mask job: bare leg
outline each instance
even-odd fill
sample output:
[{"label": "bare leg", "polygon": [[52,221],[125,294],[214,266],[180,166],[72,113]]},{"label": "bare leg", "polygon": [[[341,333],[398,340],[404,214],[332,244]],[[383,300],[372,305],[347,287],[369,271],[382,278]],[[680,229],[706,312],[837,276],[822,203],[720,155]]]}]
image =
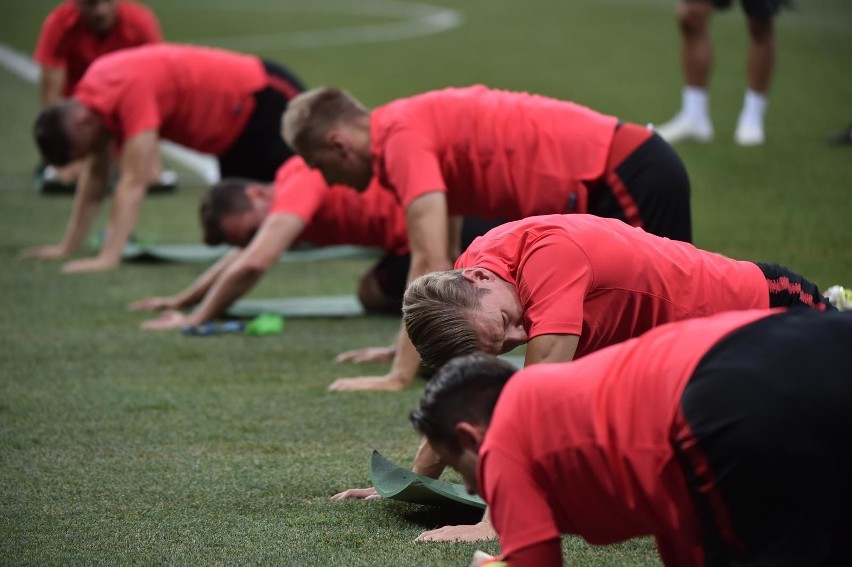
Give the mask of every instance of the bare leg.
[{"label": "bare leg", "polygon": [[400,313],[401,307],[401,298],[396,298],[389,295],[381,288],[373,270],[372,269],[363,275],[359,283],[358,294],[359,300],[366,311],[371,312],[375,312]]},{"label": "bare leg", "polygon": [[774,67],[775,56],[774,23],[771,18],[761,19],[748,16],[749,44],[747,58],[747,75],[748,89],[745,95],[743,107],[739,116],[735,133],[735,140],[739,145],[752,146],[763,144],[765,139],[764,132],[764,116],[767,105],[767,95]]}]

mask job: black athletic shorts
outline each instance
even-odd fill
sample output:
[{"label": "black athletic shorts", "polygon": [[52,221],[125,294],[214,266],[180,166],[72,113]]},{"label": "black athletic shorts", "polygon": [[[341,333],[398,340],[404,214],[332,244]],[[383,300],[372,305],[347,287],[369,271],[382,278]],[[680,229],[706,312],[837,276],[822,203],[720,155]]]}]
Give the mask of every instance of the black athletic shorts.
[{"label": "black athletic shorts", "polygon": [[588,212],[597,216],[615,218],[636,226],[627,216],[624,206],[619,201],[612,186],[614,182],[622,185],[631,198],[641,220],[641,226],[647,232],[672,239],[688,242],[692,241],[690,198],[690,183],[684,164],[672,147],[657,134],[653,134],[614,169],[616,178],[611,182],[604,178],[591,188],[588,199]]},{"label": "black athletic shorts", "polygon": [[[387,254],[376,264],[372,271],[382,291],[390,297],[398,298],[401,303],[407,282],[407,278],[410,266],[410,254],[399,255]],[[461,243],[462,250],[466,249],[475,238],[484,234],[489,230],[504,223],[502,220],[489,220],[473,217],[464,217],[462,226]]]},{"label": "black athletic shorts", "polygon": [[796,309],[753,322],[722,339],[701,359],[681,397],[681,416],[686,425],[673,441],[704,529],[706,565],[849,565],[848,536],[852,527],[852,347],[852,313],[835,312],[823,313],[805,309]]},{"label": "black athletic shorts", "polygon": [[817,286],[802,276],[778,264],[756,263],[763,273],[769,286],[769,308],[803,306],[822,311],[835,311],[836,309],[820,291]]},{"label": "black athletic shorts", "polygon": [[[790,7],[793,3],[789,0],[739,0],[743,10],[749,17],[764,20],[773,18],[783,7]],[[729,9],[732,5],[734,0],[685,0],[688,2],[703,2],[712,1],[713,6],[717,9]]]},{"label": "black athletic shorts", "polygon": [[260,181],[273,181],[277,170],[284,161],[295,154],[285,143],[281,135],[281,117],[287,107],[289,101],[304,90],[302,82],[286,69],[265,60],[263,64],[270,81],[269,86],[254,94],[256,106],[243,131],[237,139],[225,153],[218,157],[221,177],[240,177]]}]

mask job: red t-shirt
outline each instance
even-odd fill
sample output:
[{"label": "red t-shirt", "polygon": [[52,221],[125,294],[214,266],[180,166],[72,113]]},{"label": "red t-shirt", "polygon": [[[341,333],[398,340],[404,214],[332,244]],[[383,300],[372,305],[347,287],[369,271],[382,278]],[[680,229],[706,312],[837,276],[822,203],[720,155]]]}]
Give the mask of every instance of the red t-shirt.
[{"label": "red t-shirt", "polygon": [[339,185],[328,186],[319,171],[309,168],[301,157],[295,156],[287,160],[277,171],[274,187],[274,200],[269,214],[294,214],[305,222],[307,226],[299,238],[320,245],[345,244],[380,247],[391,254],[404,254],[408,252],[408,244],[404,212],[391,193],[373,182],[364,193],[359,193],[347,187]]},{"label": "red t-shirt", "polygon": [[255,107],[253,93],[263,89],[269,81],[260,58],[218,49],[184,45],[160,44],[124,50],[103,56],[93,63],[75,90],[73,97],[100,115],[119,146],[132,137],[145,131],[156,130],[160,136],[198,151],[219,155],[224,154],[243,130]]},{"label": "red t-shirt", "polygon": [[697,364],[710,348],[730,332],[778,310],[736,311],[659,327],[640,337],[600,351],[576,362],[530,366],[512,377],[500,395],[479,453],[478,480],[481,493],[491,508],[491,519],[501,541],[503,557],[566,533],[577,534],[593,544],[608,544],[639,536],[655,535],[664,563],[672,565],[702,564],[701,531],[683,474],[671,443],[682,392]]},{"label": "red t-shirt", "polygon": [[385,186],[394,191],[404,207],[427,192],[445,191],[450,214],[509,219],[516,219],[538,214],[587,212],[587,191],[584,183],[598,179],[603,174],[617,121],[615,117],[603,115],[576,104],[531,94],[492,90],[480,85],[466,88],[440,90],[392,102],[373,111],[371,117],[371,149],[375,174]]},{"label": "red t-shirt", "polygon": [[51,11],[43,23],[36,47],[34,58],[43,68],[63,68],[66,72],[66,79],[62,94],[65,97],[69,96],[91,63],[100,56],[122,49],[161,42],[162,36],[156,16],[148,7],[126,0],[120,0],[116,5],[116,19],[114,25],[105,36],[99,35],[86,24],[74,0],[67,0]]},{"label": "red t-shirt", "polygon": [[507,223],[478,238],[456,262],[456,268],[479,267],[489,269],[505,280],[515,285],[524,311],[524,325],[530,338],[547,334],[580,335],[576,358],[636,336],[660,324],[732,310],[769,307],[769,289],[764,275],[755,263],[732,259],[696,248],[690,244],[655,236],[617,220],[587,215],[548,215]]}]

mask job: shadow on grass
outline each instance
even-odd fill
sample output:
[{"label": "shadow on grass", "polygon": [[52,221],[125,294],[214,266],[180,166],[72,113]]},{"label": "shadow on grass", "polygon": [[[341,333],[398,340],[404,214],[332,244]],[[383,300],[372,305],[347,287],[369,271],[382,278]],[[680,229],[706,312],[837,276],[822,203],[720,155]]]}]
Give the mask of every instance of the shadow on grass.
[{"label": "shadow on grass", "polygon": [[386,501],[390,514],[400,520],[414,524],[427,530],[449,525],[459,525],[476,524],[482,519],[483,510],[468,506],[461,505],[457,506],[452,505],[444,506],[427,506],[395,501]]}]

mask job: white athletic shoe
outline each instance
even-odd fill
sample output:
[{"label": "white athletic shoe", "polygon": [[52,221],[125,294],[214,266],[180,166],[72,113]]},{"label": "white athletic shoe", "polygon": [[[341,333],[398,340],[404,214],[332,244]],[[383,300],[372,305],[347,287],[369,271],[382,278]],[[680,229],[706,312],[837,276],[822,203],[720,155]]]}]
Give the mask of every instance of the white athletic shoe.
[{"label": "white athletic shoe", "polygon": [[737,126],[734,137],[735,142],[741,146],[756,146],[764,144],[765,140],[764,130],[762,125],[752,123],[740,122]]},{"label": "white athletic shoe", "polygon": [[711,142],[714,134],[712,125],[710,121],[706,119],[695,119],[688,117],[683,113],[679,113],[670,121],[655,128],[655,131],[665,140],[669,143],[675,143],[681,141],[688,141],[704,143]]},{"label": "white athletic shoe", "polygon": [[847,289],[839,285],[835,285],[828,288],[823,294],[829,301],[832,305],[840,311],[852,311],[852,289]]}]

